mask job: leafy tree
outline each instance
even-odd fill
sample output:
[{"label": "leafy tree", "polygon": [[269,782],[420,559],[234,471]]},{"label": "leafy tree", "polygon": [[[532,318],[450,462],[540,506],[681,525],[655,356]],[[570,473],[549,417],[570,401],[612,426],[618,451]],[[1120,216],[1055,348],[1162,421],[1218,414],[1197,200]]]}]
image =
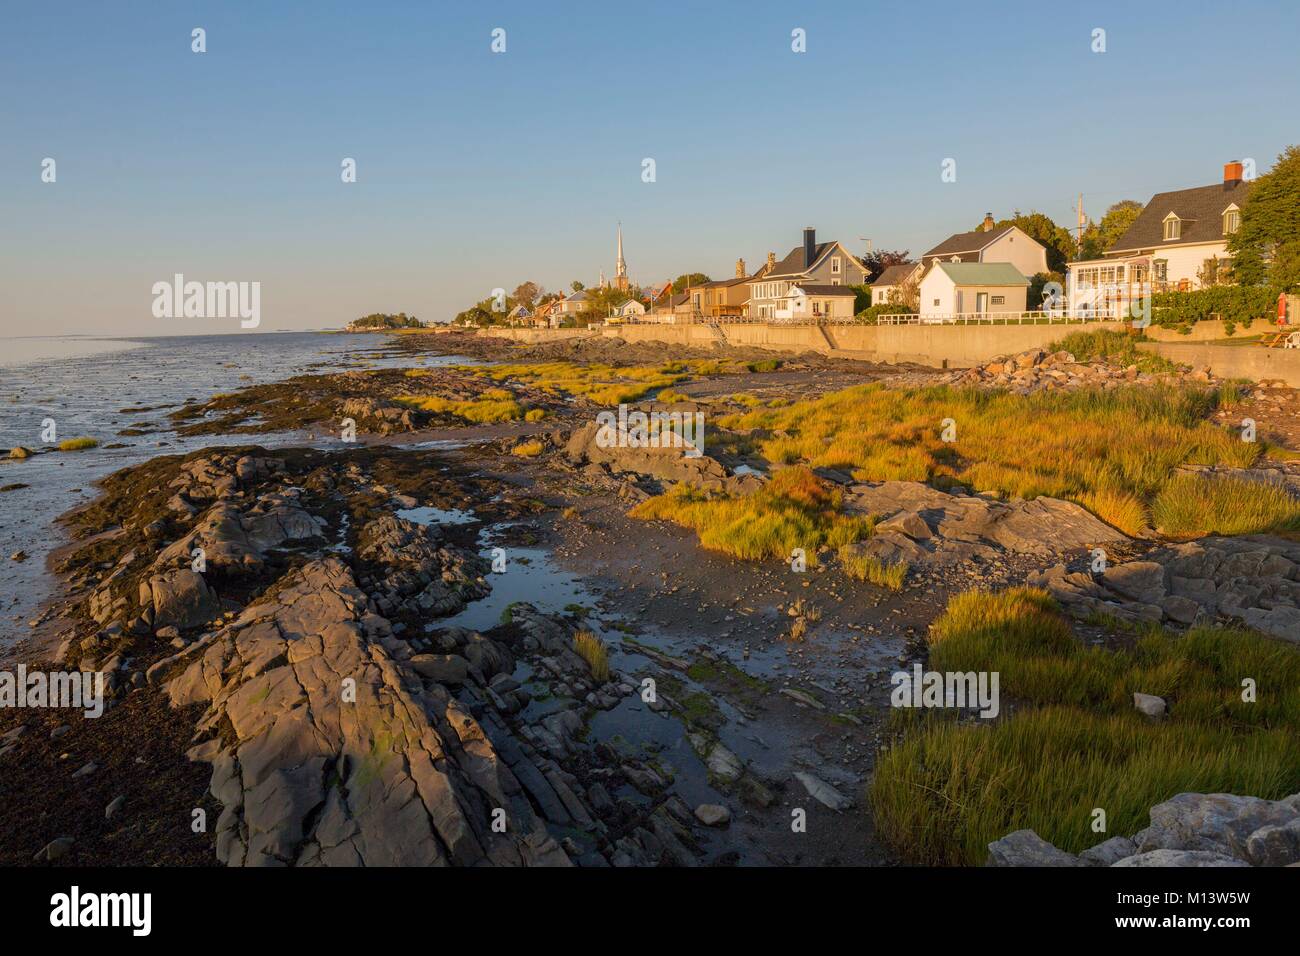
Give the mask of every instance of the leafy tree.
[{"label": "leafy tree", "polygon": [[530,308],[543,293],[542,287],[532,281],[525,281],[516,288],[510,297],[514,305],[523,305]]},{"label": "leafy tree", "polygon": [[1015,225],[1028,235],[1046,247],[1048,269],[1053,272],[1064,272],[1066,263],[1076,254],[1076,242],[1069,230],[1056,224],[1052,219],[1045,214],[1033,211],[1028,214],[1022,214],[1017,210],[1011,219],[1005,219],[995,223],[994,230],[1002,229],[1008,226]]},{"label": "leafy tree", "polygon": [[350,326],[354,328],[416,328],[423,327],[424,323],[419,320],[414,316],[408,316],[403,312],[396,314],[373,313],[354,320]]},{"label": "leafy tree", "polygon": [[582,291],[585,287],[583,283],[577,280],[575,280],[570,283],[570,289],[574,292]]},{"label": "leafy tree", "polygon": [[1052,272],[1038,273],[1031,277],[1027,293],[1026,309],[1030,311],[1037,311],[1043,308],[1044,290],[1046,285],[1050,282],[1057,283],[1063,291],[1065,287],[1065,277],[1062,273]]},{"label": "leafy tree", "polygon": [[673,281],[672,290],[674,294],[682,292],[688,287],[710,282],[712,280],[706,275],[698,272],[680,275]]},{"label": "leafy tree", "polygon": [[1084,229],[1082,245],[1079,251],[1079,259],[1094,259],[1099,258],[1120,239],[1144,209],[1143,204],[1133,200],[1122,200],[1109,207],[1099,224],[1090,220]]},{"label": "leafy tree", "polygon": [[907,264],[909,260],[909,251],[876,250],[860,257],[860,261],[867,270],[868,274],[866,281],[868,285],[873,282],[890,266]]},{"label": "leafy tree", "polygon": [[1234,258],[1233,273],[1240,285],[1267,285],[1279,290],[1293,288],[1300,279],[1295,244],[1300,233],[1300,146],[1292,145],[1284,150],[1271,170],[1256,180],[1242,206],[1240,228],[1228,238],[1228,251]]}]

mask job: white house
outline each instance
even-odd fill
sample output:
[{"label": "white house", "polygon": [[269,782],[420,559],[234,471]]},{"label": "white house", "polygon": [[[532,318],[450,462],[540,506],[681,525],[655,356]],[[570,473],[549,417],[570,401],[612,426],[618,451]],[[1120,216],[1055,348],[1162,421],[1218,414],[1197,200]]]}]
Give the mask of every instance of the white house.
[{"label": "white house", "polygon": [[1240,213],[1251,185],[1243,180],[1243,164],[1233,161],[1224,165],[1223,183],[1155,194],[1126,232],[1098,259],[1070,263],[1068,279],[1071,311],[1123,308],[1146,292],[1189,291],[1216,284],[1231,257],[1227,250],[1227,238],[1240,227]]},{"label": "white house", "polygon": [[778,298],[772,317],[777,321],[817,319],[849,319],[853,317],[856,294],[853,289],[842,286],[798,283],[792,285]]},{"label": "white house", "polygon": [[928,269],[938,261],[973,263],[1006,263],[1012,265],[1025,277],[1048,271],[1046,248],[1014,224],[996,230],[991,213],[986,215],[982,228],[975,231],[953,235],[924,254],[921,261]]},{"label": "white house", "polygon": [[956,263],[939,261],[925,274],[920,284],[920,314],[923,321],[928,317],[934,319],[956,315],[1011,313],[1025,311],[1029,280],[1014,266],[1008,263]]},{"label": "white house", "polygon": [[624,318],[644,315],[646,310],[642,303],[635,299],[631,299],[618,306],[613,309],[613,315]]},{"label": "white house", "polygon": [[901,302],[905,288],[909,283],[916,280],[923,269],[923,265],[917,262],[888,266],[871,285],[872,294],[871,305],[880,305]]}]

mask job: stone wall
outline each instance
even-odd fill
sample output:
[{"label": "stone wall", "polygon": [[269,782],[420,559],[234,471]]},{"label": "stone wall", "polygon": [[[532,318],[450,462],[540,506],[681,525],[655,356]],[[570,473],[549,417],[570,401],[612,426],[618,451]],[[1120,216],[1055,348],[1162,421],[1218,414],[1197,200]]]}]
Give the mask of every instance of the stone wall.
[{"label": "stone wall", "polygon": [[1300,349],[1269,349],[1256,344],[1238,345],[1218,345],[1187,343],[1144,343],[1140,347],[1174,361],[1189,365],[1197,369],[1208,369],[1214,376],[1222,378],[1243,378],[1258,382],[1266,380],[1280,381],[1291,387],[1300,388]]}]

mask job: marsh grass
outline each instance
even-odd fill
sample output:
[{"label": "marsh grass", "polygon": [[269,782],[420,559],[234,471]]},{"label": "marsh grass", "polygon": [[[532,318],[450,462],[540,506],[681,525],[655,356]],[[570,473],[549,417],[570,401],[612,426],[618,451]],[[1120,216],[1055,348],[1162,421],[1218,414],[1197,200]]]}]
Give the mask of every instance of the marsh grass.
[{"label": "marsh grass", "polygon": [[1125,366],[1136,365],[1139,371],[1155,374],[1171,374],[1179,371],[1179,365],[1154,353],[1147,352],[1138,348],[1140,337],[1129,333],[1105,330],[1087,332],[1075,332],[1048,346],[1049,351],[1068,351],[1080,362],[1106,361]]},{"label": "marsh grass", "polygon": [[549,394],[578,396],[600,405],[615,405],[629,403],[696,377],[744,373],[747,367],[738,361],[722,359],[678,361],[648,365],[631,365],[621,366],[604,363],[578,363],[562,361],[524,364],[507,364],[488,366],[459,366],[464,370],[484,379],[500,383],[510,381],[531,385]]},{"label": "marsh grass", "polygon": [[868,517],[841,514],[842,493],[803,467],[778,470],[767,483],[753,493],[739,497],[704,493],[682,482],[666,493],[643,502],[630,511],[632,517],[647,520],[668,520],[696,531],[702,546],[750,561],[766,558],[789,559],[794,548],[804,548],[810,565],[816,563],[816,550],[823,546],[837,548],[869,536],[873,523]]},{"label": "marsh grass", "polygon": [[[1091,832],[1092,807],[1106,808],[1109,834],[1131,834],[1147,825],[1150,807],[1180,792],[1229,792],[1277,799],[1300,788],[1300,652],[1288,645],[1234,629],[1198,628],[1180,636],[1153,627],[1124,651],[1083,645],[1045,592],[1022,588],[992,594],[972,591],[954,598],[929,633],[931,671],[998,671],[1003,717],[995,723],[961,723],[940,712],[895,711],[903,739],[880,756],[869,794],[877,828],[909,862],[978,865],[987,857],[987,844],[1019,828],[1030,828],[1060,848],[1077,853],[1107,836]],[[1133,691],[1162,695],[1169,704],[1169,718],[1154,723],[1132,709]],[[1258,682],[1258,702],[1242,701],[1242,680],[1248,677]],[[1018,707],[1008,716],[1009,700]]]},{"label": "marsh grass", "polygon": [[97,447],[100,441],[91,437],[83,436],[61,441],[58,446],[61,451],[71,451],[88,449]]},{"label": "marsh grass", "polygon": [[597,681],[602,683],[608,680],[611,674],[608,659],[608,650],[604,643],[592,632],[588,630],[578,630],[574,636],[574,650],[588,665],[593,678]]},{"label": "marsh grass", "polygon": [[[1218,401],[1214,391],[1171,387],[1141,387],[1016,395],[1010,392],[941,386],[898,390],[871,383],[777,409],[761,408],[720,418],[720,428],[763,436],[755,441],[760,453],[773,463],[842,469],[862,481],[927,481],[939,486],[956,483],[1005,498],[1049,496],[1076,502],[1125,533],[1138,534],[1147,523],[1148,510],[1184,463],[1252,467],[1264,452],[1263,444],[1242,442],[1235,432],[1204,421]],[[1234,509],[1235,485],[1214,499],[1220,510],[1205,514],[1199,533],[1206,533]],[[1251,531],[1272,531],[1272,510],[1246,511],[1258,518]],[[941,440],[941,422],[949,417],[956,422],[956,442]],[[1185,488],[1176,484],[1171,496]]]},{"label": "marsh grass", "polygon": [[906,562],[884,562],[873,555],[856,553],[850,544],[840,547],[838,554],[845,573],[856,580],[865,581],[896,591],[901,589],[909,567]]},{"label": "marsh grass", "polygon": [[484,391],[478,398],[469,400],[455,400],[434,396],[423,396],[405,395],[396,397],[396,401],[425,411],[455,415],[467,421],[480,424],[515,421],[525,417],[525,409],[507,390],[492,388]]},{"label": "marsh grass", "polygon": [[1300,501],[1279,486],[1256,481],[1222,477],[1212,478],[1194,475],[1178,475],[1166,484],[1152,504],[1153,521],[1161,533],[1172,536],[1193,536],[1209,533],[1229,535],[1251,534],[1263,530],[1282,532],[1300,531]]}]

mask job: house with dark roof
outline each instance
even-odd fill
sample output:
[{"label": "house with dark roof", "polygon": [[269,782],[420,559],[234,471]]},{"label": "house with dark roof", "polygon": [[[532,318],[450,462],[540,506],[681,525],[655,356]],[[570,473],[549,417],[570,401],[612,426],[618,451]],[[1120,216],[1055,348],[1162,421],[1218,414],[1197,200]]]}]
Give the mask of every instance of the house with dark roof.
[{"label": "house with dark roof", "polygon": [[922,255],[921,262],[927,270],[939,261],[975,263],[1009,263],[1026,277],[1048,271],[1046,248],[1016,226],[1012,225],[997,229],[991,213],[987,213],[982,227],[978,230],[953,235]]},{"label": "house with dark roof", "polygon": [[872,305],[901,303],[905,294],[905,287],[911,283],[917,282],[924,268],[920,261],[888,266],[871,284],[872,298]]},{"label": "house with dark roof", "polygon": [[1240,226],[1241,210],[1252,183],[1243,180],[1243,165],[1235,161],[1225,164],[1222,183],[1155,194],[1126,232],[1099,259],[1075,262],[1068,264],[1071,309],[1105,310],[1131,302],[1147,292],[1189,291],[1217,284],[1231,258],[1226,241]]},{"label": "house with dark roof", "polygon": [[977,315],[1025,311],[1029,280],[1011,263],[953,262],[939,260],[927,271],[920,284],[920,313],[922,322],[960,315]]},{"label": "house with dark roof", "polygon": [[856,256],[838,241],[817,242],[814,228],[808,227],[803,230],[803,242],[778,262],[772,262],[775,256],[770,256],[768,267],[746,280],[749,291],[747,314],[754,318],[776,319],[778,310],[787,311],[787,295],[795,284],[806,283],[818,286],[845,287],[864,284],[868,277],[867,270]]},{"label": "house with dark roof", "polygon": [[734,276],[729,279],[708,281],[687,287],[686,291],[692,312],[708,318],[741,317],[744,313],[745,304],[749,297],[748,283],[754,278],[747,274],[745,260],[741,257],[736,263]]}]

